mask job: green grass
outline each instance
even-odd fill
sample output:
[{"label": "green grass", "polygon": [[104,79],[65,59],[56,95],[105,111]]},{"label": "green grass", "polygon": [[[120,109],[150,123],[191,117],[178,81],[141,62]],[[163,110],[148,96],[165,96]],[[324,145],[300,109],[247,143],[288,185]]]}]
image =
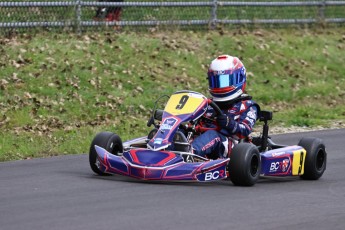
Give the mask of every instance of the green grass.
[{"label": "green grass", "polygon": [[207,67],[211,60],[218,55],[225,53],[240,57],[247,68],[248,78],[247,92],[261,105],[262,109],[275,111],[271,126],[302,126],[313,127],[320,126],[327,127],[339,121],[344,123],[345,109],[344,95],[345,75],[345,35],[342,29],[312,30],[266,30],[248,31],[240,30],[204,32],[169,32],[148,34],[144,33],[87,33],[82,36],[52,33],[44,33],[33,35],[21,35],[9,38],[0,37],[0,75],[0,161],[4,161],[67,154],[87,153],[92,139],[97,132],[106,130],[118,133],[124,140],[147,134],[151,128],[145,127],[154,100],[164,94],[170,94],[176,90],[189,89],[208,95],[206,76]]}]

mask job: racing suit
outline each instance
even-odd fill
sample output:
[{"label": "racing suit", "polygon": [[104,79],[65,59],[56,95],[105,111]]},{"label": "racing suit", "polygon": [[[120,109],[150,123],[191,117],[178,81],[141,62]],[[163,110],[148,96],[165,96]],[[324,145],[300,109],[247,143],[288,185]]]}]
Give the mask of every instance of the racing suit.
[{"label": "racing suit", "polygon": [[[227,109],[222,109],[222,111],[228,120],[223,126],[220,131],[213,130],[209,130],[205,132],[196,138],[194,140],[192,143],[193,153],[204,157],[206,156],[208,157],[216,155],[217,158],[224,158],[229,157],[234,144],[238,143],[239,140],[247,137],[252,131],[254,126],[257,119],[257,115],[259,111],[259,107],[254,101],[250,100],[243,100],[234,103]],[[205,117],[210,117],[214,116],[213,108],[209,107],[206,113]]]}]

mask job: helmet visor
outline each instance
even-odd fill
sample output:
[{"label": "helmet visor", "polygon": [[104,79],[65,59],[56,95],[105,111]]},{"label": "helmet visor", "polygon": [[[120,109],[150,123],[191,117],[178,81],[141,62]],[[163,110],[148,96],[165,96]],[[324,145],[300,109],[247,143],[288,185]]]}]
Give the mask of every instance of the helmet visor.
[{"label": "helmet visor", "polygon": [[235,86],[244,82],[245,82],[245,77],[241,72],[240,70],[237,70],[232,73],[229,72],[231,71],[223,71],[220,73],[218,73],[214,71],[210,71],[208,74],[209,85],[210,89],[223,88],[232,87],[230,86]]}]

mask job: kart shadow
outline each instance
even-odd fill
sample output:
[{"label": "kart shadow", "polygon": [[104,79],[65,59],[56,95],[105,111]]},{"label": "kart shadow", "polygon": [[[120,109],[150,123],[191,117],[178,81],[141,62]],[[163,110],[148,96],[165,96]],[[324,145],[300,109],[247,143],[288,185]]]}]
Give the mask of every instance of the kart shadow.
[{"label": "kart shadow", "polygon": [[221,186],[226,186],[233,185],[230,179],[221,180],[217,181],[209,182],[187,181],[169,181],[149,180],[143,180],[124,176],[120,175],[109,175],[105,176],[93,175],[89,177],[91,179],[118,182],[128,183],[139,184],[160,185],[169,185],[190,186],[200,186],[205,187],[218,185]]},{"label": "kart shadow", "polygon": [[[191,186],[205,187],[212,186],[231,186],[238,187],[233,184],[229,178],[222,180],[215,181],[209,182],[187,181],[169,181],[147,180],[143,180],[124,176],[120,175],[110,175],[104,176],[94,175],[90,175],[89,177],[90,179],[119,182],[128,183],[140,184],[161,185],[168,185]],[[302,181],[297,177],[287,177],[283,178],[271,177],[263,177],[265,178],[260,178],[257,184],[274,184],[289,183],[298,181]]]},{"label": "kart shadow", "polygon": [[267,184],[282,183],[288,183],[292,182],[301,181],[301,179],[300,178],[295,176],[296,177],[290,176],[292,177],[261,177],[257,183],[263,184]]}]

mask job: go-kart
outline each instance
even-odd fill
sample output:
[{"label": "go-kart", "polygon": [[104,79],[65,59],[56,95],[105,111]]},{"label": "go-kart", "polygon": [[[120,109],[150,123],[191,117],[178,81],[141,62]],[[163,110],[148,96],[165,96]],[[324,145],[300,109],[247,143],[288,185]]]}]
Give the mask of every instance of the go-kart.
[{"label": "go-kart", "polygon": [[205,113],[210,105],[218,116],[222,114],[221,109],[210,99],[199,93],[191,91],[178,91],[170,96],[163,111],[155,108],[147,124],[154,127],[148,135],[123,142],[117,134],[110,132],[101,132],[96,135],[91,144],[89,154],[89,160],[91,168],[97,175],[104,175],[117,174],[145,180],[180,181],[191,181],[206,182],[220,180],[229,177],[234,185],[251,186],[255,184],[260,177],[289,177],[294,176],[309,180],[317,180],[322,176],[326,168],[326,161],[327,155],[323,141],[319,138],[303,137],[297,145],[287,146],[274,143],[268,135],[268,121],[272,119],[272,112],[260,110],[258,119],[264,123],[262,132],[259,136],[247,138],[239,141],[234,147],[229,158],[211,159],[193,154],[191,143],[195,137],[210,129],[219,130],[219,127],[209,127],[205,125],[207,119]]}]

